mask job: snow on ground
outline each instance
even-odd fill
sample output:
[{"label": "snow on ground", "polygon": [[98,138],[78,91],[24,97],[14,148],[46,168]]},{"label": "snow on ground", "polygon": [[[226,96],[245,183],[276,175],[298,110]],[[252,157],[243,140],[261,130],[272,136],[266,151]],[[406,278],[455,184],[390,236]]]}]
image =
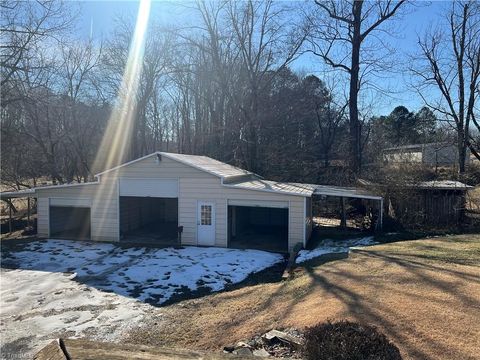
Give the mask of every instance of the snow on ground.
[{"label": "snow on ground", "polygon": [[161,304],[176,295],[183,296],[197,290],[219,291],[229,284],[241,282],[252,273],[260,271],[282,261],[282,255],[255,250],[242,250],[192,247],[159,249],[151,248],[123,248],[108,244],[74,241],[48,240],[29,243],[16,252],[2,251],[0,330],[2,341],[2,354],[17,354],[22,352],[27,358],[52,339],[59,336],[79,337],[83,336],[104,341],[119,340],[124,332],[141,322],[144,316],[150,316],[160,310],[146,303]]},{"label": "snow on ground", "polygon": [[315,249],[311,250],[302,250],[300,251],[296,260],[296,263],[299,264],[312,259],[318,257],[322,255],[336,253],[349,253],[350,248],[357,247],[367,246],[376,244],[372,235],[368,237],[357,238],[341,240],[326,239],[319,243],[319,244]]},{"label": "snow on ground", "polygon": [[0,322],[1,350],[2,358],[31,359],[34,354],[53,339],[59,337],[73,337],[88,336],[93,339],[107,341],[112,341],[118,339],[130,328],[136,325],[140,325],[141,319],[151,311],[151,306],[125,297],[110,293],[106,293],[79,283],[72,281],[73,274],[57,272],[48,272],[29,270],[18,270],[1,269],[1,299]]}]

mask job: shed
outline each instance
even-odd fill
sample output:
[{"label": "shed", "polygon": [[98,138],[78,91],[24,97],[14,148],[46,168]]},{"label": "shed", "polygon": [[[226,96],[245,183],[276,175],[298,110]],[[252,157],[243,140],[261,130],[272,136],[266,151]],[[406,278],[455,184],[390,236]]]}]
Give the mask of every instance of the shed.
[{"label": "shed", "polygon": [[426,181],[407,186],[406,191],[402,192],[400,196],[393,195],[389,197],[389,213],[394,216],[404,218],[407,222],[432,226],[449,226],[457,224],[461,221],[464,214],[466,199],[466,193],[472,187],[458,181],[446,180],[440,181]]},{"label": "shed", "polygon": [[372,198],[381,202],[383,198],[350,189],[309,184],[269,181],[256,174],[204,156],[156,152],[97,174],[95,182],[38,187],[25,193],[19,192],[1,193],[2,198],[27,196],[37,198],[37,228],[38,236],[65,239],[90,239],[96,241],[122,241],[145,242],[161,245],[187,245],[250,248],[286,252],[292,250],[298,242],[305,246],[312,232],[312,195],[326,193],[333,196]]}]

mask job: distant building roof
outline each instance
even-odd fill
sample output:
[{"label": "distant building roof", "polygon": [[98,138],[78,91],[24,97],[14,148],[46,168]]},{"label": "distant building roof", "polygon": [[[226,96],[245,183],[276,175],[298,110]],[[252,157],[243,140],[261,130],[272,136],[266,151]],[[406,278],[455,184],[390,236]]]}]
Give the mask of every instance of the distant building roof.
[{"label": "distant building roof", "polygon": [[446,142],[434,142],[436,143],[431,143],[415,144],[405,145],[387,148],[384,149],[384,151],[391,152],[409,150],[421,150],[427,147],[445,148],[446,147],[453,146],[453,144]]},{"label": "distant building roof", "polygon": [[467,190],[473,187],[458,181],[448,180],[436,180],[432,181],[428,181],[422,182],[414,186],[416,187],[426,189],[450,190]]},{"label": "distant building roof", "polygon": [[[444,190],[467,190],[473,188],[473,187],[464,183],[458,181],[452,180],[434,180],[432,181],[425,181],[417,183],[403,184],[404,187],[421,189]],[[364,179],[359,179],[358,182],[361,186],[370,187],[384,187],[387,185],[372,182]]]}]

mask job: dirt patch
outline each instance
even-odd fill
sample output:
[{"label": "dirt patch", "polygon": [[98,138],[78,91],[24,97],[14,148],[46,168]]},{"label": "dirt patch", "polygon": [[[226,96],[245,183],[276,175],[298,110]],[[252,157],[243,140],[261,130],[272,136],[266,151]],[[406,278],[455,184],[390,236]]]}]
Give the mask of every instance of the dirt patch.
[{"label": "dirt patch", "polygon": [[345,319],[374,325],[398,346],[404,359],[473,359],[477,358],[480,341],[477,335],[480,331],[480,278],[480,235],[462,235],[381,245],[351,252],[349,258],[322,264],[307,264],[297,272],[292,280],[251,286],[183,302],[162,308],[162,323],[153,317],[147,320],[143,326],[130,332],[126,341],[155,345],[179,346],[184,348],[217,350],[271,329],[293,327],[301,329],[324,321]]}]

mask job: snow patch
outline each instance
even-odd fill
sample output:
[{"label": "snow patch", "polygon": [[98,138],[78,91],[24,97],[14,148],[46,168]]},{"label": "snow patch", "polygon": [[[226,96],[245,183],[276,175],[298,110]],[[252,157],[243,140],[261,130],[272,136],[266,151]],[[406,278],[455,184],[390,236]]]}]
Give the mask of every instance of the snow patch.
[{"label": "snow patch", "polygon": [[348,253],[351,248],[362,247],[377,244],[374,240],[373,236],[368,236],[368,237],[340,240],[326,239],[321,242],[315,249],[311,250],[302,250],[300,251],[296,260],[296,263],[299,264],[323,255],[327,254],[340,253]]},{"label": "snow patch", "polygon": [[255,250],[243,250],[193,247],[156,249],[152,248],[122,248],[109,244],[62,240],[45,240],[26,244],[21,250],[13,252],[2,252],[2,265],[1,274],[0,293],[1,297],[0,318],[0,335],[2,339],[2,354],[24,354],[27,359],[54,338],[62,336],[73,337],[84,337],[104,341],[120,341],[125,332],[142,322],[143,317],[161,316],[157,308],[145,303],[161,304],[175,296],[202,289],[209,291],[220,291],[228,285],[243,281],[251,274],[272,266],[284,260],[282,255]]}]

